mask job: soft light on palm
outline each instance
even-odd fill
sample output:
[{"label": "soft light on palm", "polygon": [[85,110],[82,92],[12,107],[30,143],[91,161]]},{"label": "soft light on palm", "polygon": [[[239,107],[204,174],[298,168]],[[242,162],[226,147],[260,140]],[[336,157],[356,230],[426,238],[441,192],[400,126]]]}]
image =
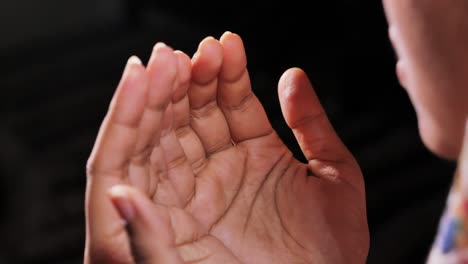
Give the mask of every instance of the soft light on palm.
[{"label": "soft light on palm", "polygon": [[[272,128],[260,103],[251,90],[242,41],[236,34],[226,33],[219,42],[212,38],[204,39],[191,63],[186,55],[176,52],[178,63],[175,74],[168,69],[166,58],[169,48],[160,48],[148,68],[150,89],[145,109],[139,110],[142,114],[134,128],[136,137],[132,151],[127,151],[127,161],[119,163],[122,181],[111,181],[106,188],[119,184],[129,184],[143,191],[153,202],[154,218],[167,217],[169,225],[151,225],[156,230],[171,230],[165,237],[154,238],[156,244],[166,240],[172,251],[180,262],[214,263],[225,262],[262,263],[363,263],[368,249],[368,239],[363,181],[357,164],[336,136],[312,91],[301,91],[308,83],[305,73],[297,69],[290,70],[280,81],[280,96],[286,120],[294,132],[309,162],[305,165],[297,161]],[[104,152],[95,147],[90,163],[90,174],[106,174],[99,161]],[[128,240],[126,233],[113,231],[108,236],[117,234],[122,237],[106,248],[124,248]],[[92,182],[104,176],[94,175]],[[124,254],[131,254],[127,246]],[[88,212],[88,218],[97,218]],[[89,203],[96,199],[88,196]],[[92,240],[88,233],[88,241]]]}]

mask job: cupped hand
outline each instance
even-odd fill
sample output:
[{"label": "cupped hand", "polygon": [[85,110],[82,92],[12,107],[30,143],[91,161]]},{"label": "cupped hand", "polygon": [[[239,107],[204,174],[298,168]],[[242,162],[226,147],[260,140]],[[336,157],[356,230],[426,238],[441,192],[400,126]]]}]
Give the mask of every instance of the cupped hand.
[{"label": "cupped hand", "polygon": [[359,166],[335,133],[304,72],[296,68],[286,71],[279,82],[279,95],[284,117],[295,135],[308,162],[304,164],[296,160],[273,129],[260,102],[251,89],[245,52],[242,41],[238,35],[227,32],[218,40],[210,37],[203,40],[191,61],[185,54],[173,51],[167,46],[157,44],[147,69],[133,59],[129,63],[104,121],[88,164],[86,261],[92,263],[365,263],[369,242],[363,178]]}]

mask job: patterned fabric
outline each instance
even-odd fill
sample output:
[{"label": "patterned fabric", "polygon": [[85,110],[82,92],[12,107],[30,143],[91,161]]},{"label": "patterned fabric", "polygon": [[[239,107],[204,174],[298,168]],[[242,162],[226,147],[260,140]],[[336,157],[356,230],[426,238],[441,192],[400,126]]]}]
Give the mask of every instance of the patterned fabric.
[{"label": "patterned fabric", "polygon": [[468,167],[468,153],[467,138],[465,141],[465,146],[459,161],[459,165],[451,191],[447,200],[446,208],[440,222],[438,233],[427,261],[428,264],[468,264]]},{"label": "patterned fabric", "polygon": [[[394,54],[387,37],[385,19],[379,0],[350,1],[272,2],[248,1],[248,5],[238,5],[227,12],[212,13],[202,1],[191,2],[128,0],[132,12],[124,24],[108,28],[96,24],[89,32],[72,32],[68,35],[54,34],[55,38],[47,41],[39,35],[38,42],[29,42],[7,54],[0,52],[2,67],[0,82],[2,101],[0,105],[0,190],[1,218],[0,263],[40,264],[45,263],[82,264],[85,231],[83,206],[85,182],[84,167],[101,121],[120,76],[123,62],[133,53],[145,59],[156,40],[162,40],[190,54],[202,38],[210,34],[218,36],[225,30],[232,30],[245,38],[249,61],[249,68],[256,93],[264,105],[276,130],[298,158],[302,157],[294,137],[285,124],[275,90],[280,74],[290,66],[301,66],[308,72],[338,133],[357,159],[366,178],[366,191],[371,239],[371,249],[367,264],[423,263],[428,255],[454,174],[454,165],[431,155],[420,141],[414,113],[406,94],[399,86],[394,73]],[[41,9],[34,9],[36,13],[47,14],[47,4],[58,1],[41,1]],[[70,21],[66,12],[57,21]],[[155,4],[154,11],[142,2]],[[35,32],[43,27],[42,23],[34,23],[39,27]],[[2,1],[0,6],[14,1]],[[85,4],[91,1],[72,1]],[[144,12],[139,16],[139,5]],[[266,4],[264,8],[255,7]]]}]

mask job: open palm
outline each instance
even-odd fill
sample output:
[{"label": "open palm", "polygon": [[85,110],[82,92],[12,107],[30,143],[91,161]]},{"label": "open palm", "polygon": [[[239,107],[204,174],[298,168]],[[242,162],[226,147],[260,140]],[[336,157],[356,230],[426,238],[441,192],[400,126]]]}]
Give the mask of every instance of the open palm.
[{"label": "open palm", "polygon": [[[369,241],[368,236],[363,179],[359,167],[332,128],[305,74],[299,69],[288,70],[280,80],[279,93],[284,116],[292,129],[309,163],[304,164],[297,161],[272,128],[263,108],[251,89],[244,48],[240,36],[227,32],[218,41],[213,38],[203,40],[192,60],[180,52],[175,52],[163,45],[156,46],[147,69],[134,59],[130,60],[102,127],[88,164],[86,261],[93,263],[221,263],[365,263]],[[121,224],[122,217],[129,225]]]}]

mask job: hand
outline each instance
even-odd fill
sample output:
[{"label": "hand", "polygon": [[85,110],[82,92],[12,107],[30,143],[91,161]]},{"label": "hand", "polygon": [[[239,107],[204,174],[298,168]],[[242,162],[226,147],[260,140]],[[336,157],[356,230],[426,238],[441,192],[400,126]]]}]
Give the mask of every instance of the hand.
[{"label": "hand", "polygon": [[[219,41],[212,38],[204,39],[192,60],[190,77],[190,60],[179,52],[169,60],[171,52],[167,47],[156,49],[146,74],[141,65],[131,64],[135,78],[123,78],[101,130],[88,166],[87,212],[88,228],[87,259],[104,262],[191,263],[365,263],[369,244],[363,179],[358,164],[334,132],[304,72],[298,69],[290,69],[282,77],[279,84],[280,101],[286,121],[292,129],[309,163],[303,164],[296,160],[274,131],[260,102],[251,90],[245,53],[241,39],[236,34],[225,33]],[[128,223],[127,230],[120,220],[119,216]],[[143,92],[145,86],[149,86],[149,93]],[[110,188],[110,199],[105,195]]]}]

